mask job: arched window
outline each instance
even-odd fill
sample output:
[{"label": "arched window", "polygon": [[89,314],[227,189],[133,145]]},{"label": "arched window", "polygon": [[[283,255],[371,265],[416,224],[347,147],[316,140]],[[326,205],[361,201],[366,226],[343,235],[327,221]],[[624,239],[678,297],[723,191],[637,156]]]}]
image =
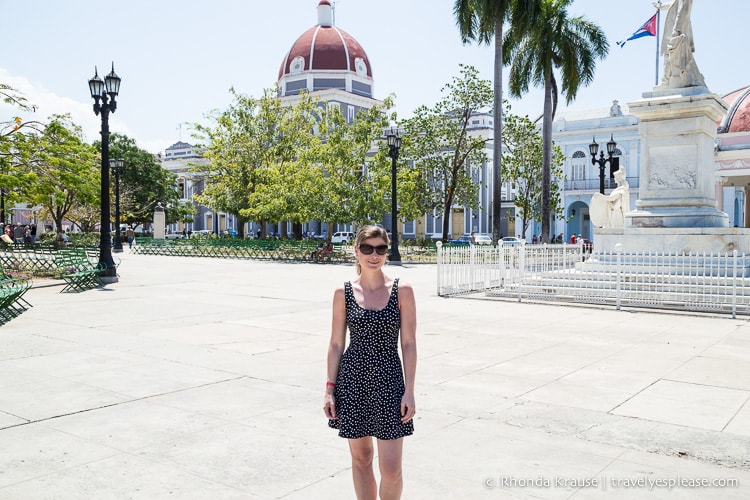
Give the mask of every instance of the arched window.
[{"label": "arched window", "polygon": [[571,179],[574,181],[582,181],[586,179],[586,154],[582,151],[578,150],[573,153],[571,159]]}]

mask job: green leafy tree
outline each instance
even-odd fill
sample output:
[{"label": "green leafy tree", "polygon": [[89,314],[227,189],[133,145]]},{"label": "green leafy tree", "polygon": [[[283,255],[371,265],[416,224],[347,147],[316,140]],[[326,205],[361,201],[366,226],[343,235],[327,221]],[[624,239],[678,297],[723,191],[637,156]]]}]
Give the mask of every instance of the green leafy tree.
[{"label": "green leafy tree", "polygon": [[[535,124],[527,117],[521,117],[511,114],[506,108],[503,138],[504,149],[503,156],[503,176],[516,187],[513,201],[516,208],[515,215],[509,219],[516,221],[521,220],[521,234],[525,238],[530,221],[542,221],[541,201],[543,158],[543,140]],[[564,178],[562,167],[564,156],[560,148],[553,143],[552,163],[553,167],[551,199],[552,212],[562,218],[563,212],[559,184]]]},{"label": "green leafy tree", "polygon": [[531,26],[517,27],[512,26],[505,36],[504,45],[504,61],[511,64],[509,78],[510,94],[519,98],[528,90],[530,83],[544,88],[543,138],[542,241],[549,242],[551,208],[552,124],[557,106],[558,86],[555,70],[559,71],[562,84],[561,91],[569,104],[574,100],[580,87],[593,81],[597,59],[603,59],[608,53],[609,45],[605,35],[599,26],[581,17],[569,18],[567,8],[574,0],[537,0],[539,11]]},{"label": "green leafy tree", "polygon": [[[311,203],[314,208],[311,218],[330,222],[351,222],[357,225],[379,222],[389,210],[391,163],[382,140],[383,130],[388,126],[389,118],[387,111],[392,105],[392,97],[384,100],[384,105],[358,111],[352,121],[348,122],[338,106],[326,106],[322,112],[318,127],[318,135],[320,139],[303,159],[309,168],[319,168],[320,189]],[[403,219],[409,213],[399,212]],[[333,231],[329,225],[329,234]]]},{"label": "green leafy tree", "polygon": [[[302,223],[315,218],[322,194],[324,182],[324,173],[312,152],[319,148],[321,140],[318,134],[318,128],[324,109],[309,93],[302,93],[299,101],[292,105],[286,104],[277,98],[274,93],[267,96],[268,102],[262,104],[259,114],[262,136],[268,139],[262,168],[256,170],[258,181],[253,192],[248,197],[252,208],[243,212],[251,217],[247,220],[290,221],[296,238],[301,238]],[[267,128],[275,121],[274,129]]]},{"label": "green leafy tree", "polygon": [[[96,230],[96,226],[100,223],[101,217],[101,207],[97,204],[80,204],[72,207],[68,212],[66,216],[66,219],[79,228],[81,232],[88,233]],[[43,213],[47,214],[48,210]]]},{"label": "green leafy tree", "polygon": [[80,127],[71,122],[67,115],[55,115],[40,135],[28,135],[28,142],[36,145],[28,151],[33,151],[25,161],[35,177],[33,182],[28,186],[25,198],[32,204],[43,206],[44,212],[53,219],[57,227],[61,227],[71,210],[79,206],[98,204],[100,180],[97,152],[93,147],[83,141]]},{"label": "green leafy tree", "polygon": [[[149,224],[153,221],[153,213],[157,203],[161,203],[166,209],[166,223],[170,224],[179,221],[183,216],[177,184],[177,175],[164,169],[152,153],[138,147],[135,140],[123,134],[111,133],[109,141],[109,155],[111,159],[121,158],[125,160],[125,168],[120,177],[120,190],[121,220],[117,224],[124,222],[130,225]],[[110,198],[113,205],[111,211],[113,218],[115,213],[114,207],[115,199],[113,194]],[[101,142],[97,141],[94,146],[101,152]],[[114,190],[114,176],[110,175],[112,186]]]},{"label": "green leafy tree", "polygon": [[502,137],[502,105],[503,101],[502,88],[503,48],[503,26],[508,19],[516,34],[522,34],[533,22],[538,9],[539,0],[455,0],[454,12],[463,42],[476,41],[489,45],[494,39],[494,65],[493,142],[496,146],[493,150],[493,162],[494,174],[492,200],[492,212],[493,242],[497,243],[501,233],[501,228],[502,150],[500,146]]},{"label": "green leafy tree", "polygon": [[[7,118],[0,117],[0,210],[4,214],[5,206],[10,206],[22,200],[21,195],[33,181],[34,176],[29,167],[30,160],[38,143],[28,138],[27,133],[33,134],[38,133],[43,126],[40,122],[24,120],[21,116],[12,116]],[[18,90],[0,82],[0,101],[21,111],[32,112],[36,109]]]},{"label": "green leafy tree", "polygon": [[196,211],[192,202],[188,200],[189,201],[179,201],[172,205],[168,205],[166,212],[166,220],[168,224],[176,222],[180,222],[184,224],[194,222],[194,218]]},{"label": "green leafy tree", "polygon": [[405,133],[404,146],[412,160],[417,173],[408,180],[414,184],[411,203],[421,207],[421,214],[440,208],[443,214],[442,239],[447,239],[450,210],[456,204],[477,208],[479,187],[472,180],[470,167],[483,165],[487,160],[484,149],[489,139],[481,135],[471,134],[468,130],[473,113],[487,109],[494,102],[491,82],[479,79],[476,68],[460,65],[460,77],[456,77],[443,88],[443,97],[433,108],[422,106],[415,110],[413,117],[402,123]]},{"label": "green leafy tree", "polygon": [[291,193],[295,182],[301,182],[304,187],[311,181],[300,178],[308,174],[296,164],[299,151],[313,140],[317,109],[307,95],[302,95],[302,100],[297,106],[285,108],[277,97],[275,89],[266,89],[262,97],[257,99],[231,91],[234,101],[227,110],[209,117],[215,122],[212,126],[195,125],[196,135],[206,146],[204,155],[210,162],[208,167],[197,167],[195,171],[205,177],[205,189],[195,198],[201,203],[213,209],[235,214],[239,219],[240,236],[244,236],[244,226],[247,221],[256,220],[261,222],[264,232],[266,220],[274,222],[296,217],[293,208],[296,204]]}]

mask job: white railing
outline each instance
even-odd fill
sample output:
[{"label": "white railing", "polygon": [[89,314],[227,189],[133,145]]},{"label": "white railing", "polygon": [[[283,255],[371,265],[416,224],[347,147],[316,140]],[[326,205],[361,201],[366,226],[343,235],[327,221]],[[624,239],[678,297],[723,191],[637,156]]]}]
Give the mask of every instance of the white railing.
[{"label": "white railing", "polygon": [[493,246],[476,245],[468,246],[444,246],[438,241],[437,248],[438,276],[437,281],[438,295],[445,296],[488,290],[519,282],[529,273],[554,271],[571,267],[580,262],[585,254],[581,245],[529,245],[521,244]]},{"label": "white railing", "polygon": [[612,305],[618,309],[622,306],[673,309],[738,314],[750,314],[750,257],[739,253],[685,254],[599,252],[590,255],[581,245],[505,245],[496,247],[438,247],[438,295],[445,296],[482,291],[488,296],[515,299],[561,301]]}]

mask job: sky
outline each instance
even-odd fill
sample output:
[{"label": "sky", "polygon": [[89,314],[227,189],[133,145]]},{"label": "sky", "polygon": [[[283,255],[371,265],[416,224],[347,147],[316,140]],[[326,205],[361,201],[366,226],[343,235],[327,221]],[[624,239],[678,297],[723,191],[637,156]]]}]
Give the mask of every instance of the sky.
[{"label": "sky", "polygon": [[[156,154],[179,140],[192,143],[191,123],[207,123],[207,113],[226,108],[231,102],[230,89],[256,97],[276,83],[281,62],[298,36],[317,23],[316,0],[129,0],[125,3],[102,0],[0,0],[0,23],[3,41],[0,52],[0,81],[22,91],[27,99],[38,107],[38,113],[24,113],[0,104],[0,122],[19,115],[26,119],[46,120],[52,114],[70,113],[74,122],[81,126],[88,141],[98,140],[101,121],[94,115],[87,82],[97,65],[101,77],[110,72],[111,63],[122,80],[117,110],[110,118],[110,130],[133,137],[140,147]],[[399,117],[407,118],[418,105],[432,105],[440,99],[442,87],[458,74],[460,63],[476,66],[482,78],[493,79],[493,47],[462,44],[452,11],[454,0],[335,0],[335,24],[358,40],[368,54],[373,70],[375,97],[381,99],[393,93]],[[654,37],[640,38],[620,48],[614,42],[627,38],[655,13],[651,0],[574,0],[568,10],[569,16],[582,16],[602,27],[610,42],[609,56],[597,63],[595,80],[581,89],[571,105],[561,101],[558,115],[570,117],[600,109],[603,117],[616,98],[625,109],[655,85],[656,46]],[[749,43],[741,41],[750,13],[748,0],[694,0],[692,17],[697,63],[711,91],[723,95],[750,84],[750,67],[746,62]],[[513,113],[538,118],[544,104],[541,89],[532,89],[520,99],[509,98]]]}]

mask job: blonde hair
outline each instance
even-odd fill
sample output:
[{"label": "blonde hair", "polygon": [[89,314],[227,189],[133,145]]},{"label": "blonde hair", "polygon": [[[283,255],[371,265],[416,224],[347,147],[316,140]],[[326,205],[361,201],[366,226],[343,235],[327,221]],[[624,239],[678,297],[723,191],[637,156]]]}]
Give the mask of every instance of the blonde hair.
[{"label": "blonde hair", "polygon": [[[384,240],[386,245],[390,245],[390,239],[386,230],[386,229],[378,225],[368,225],[360,228],[358,231],[354,241],[354,247],[358,248],[363,241],[373,238],[380,238]],[[361,267],[358,261],[354,264],[358,275],[361,275]]]}]

